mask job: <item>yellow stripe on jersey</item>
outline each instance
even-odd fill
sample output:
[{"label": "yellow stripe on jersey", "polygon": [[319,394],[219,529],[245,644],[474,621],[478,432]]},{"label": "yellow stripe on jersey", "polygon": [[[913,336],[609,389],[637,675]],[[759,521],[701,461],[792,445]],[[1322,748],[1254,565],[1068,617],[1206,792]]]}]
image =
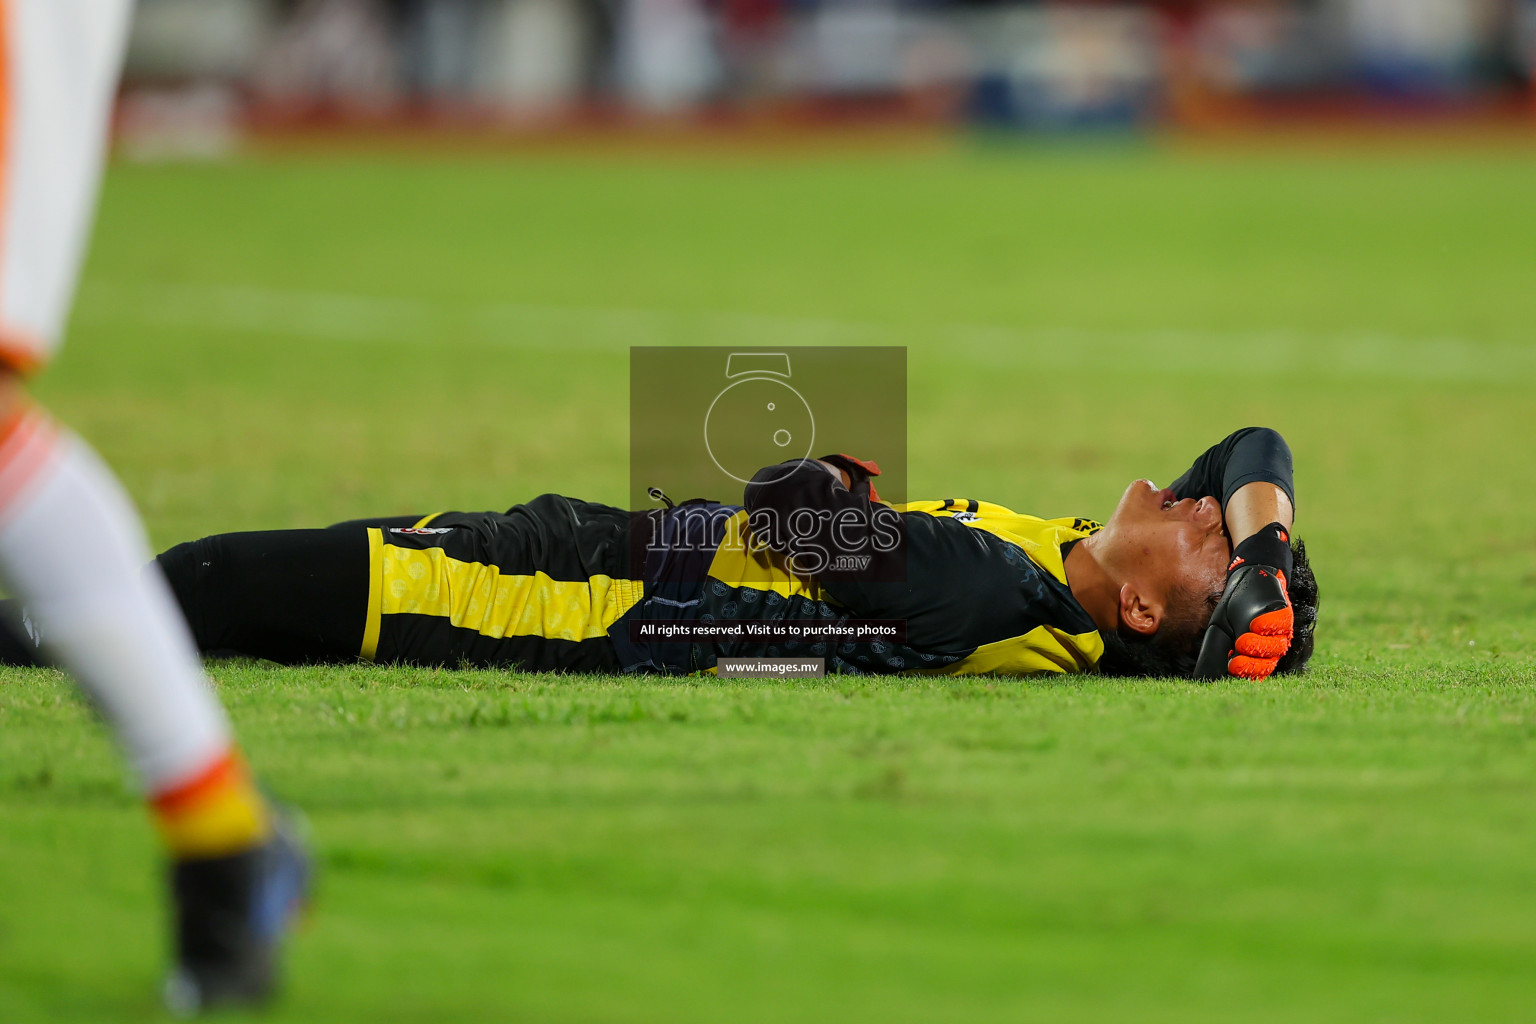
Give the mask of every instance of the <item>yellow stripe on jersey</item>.
[{"label": "yellow stripe on jersey", "polygon": [[431,522],[445,513],[442,512],[428,514],[413,524],[413,529],[420,529],[425,527]]},{"label": "yellow stripe on jersey", "polygon": [[[1015,512],[1003,506],[983,501],[944,501],[918,501],[896,506],[899,510],[959,519],[971,528],[983,530],[1021,548],[1029,559],[1063,584],[1068,583],[1061,546],[1091,535],[1103,527],[1095,521],[1077,518],[1047,520]],[[961,660],[938,671],[947,674],[995,673],[1012,675],[1045,672],[1092,672],[1104,651],[1102,636],[1095,630],[1076,635],[1044,624],[1018,636],[983,645]]]},{"label": "yellow stripe on jersey", "polygon": [[1101,529],[1101,524],[1090,520],[1069,518],[1047,520],[1015,512],[1003,506],[989,502],[945,501],[927,500],[892,506],[900,511],[926,513],[934,516],[959,518],[969,527],[984,530],[1023,549],[1028,557],[1062,583],[1067,582],[1061,550],[1063,544],[1084,538]]},{"label": "yellow stripe on jersey", "polygon": [[453,559],[438,548],[415,549],[384,544],[377,560],[381,581],[380,614],[415,614],[446,617],[456,627],[467,628],[489,637],[531,636],[578,641],[601,636],[643,596],[644,582],[598,575],[583,581],[557,581],[540,571],[530,575],[503,574],[497,566]]},{"label": "yellow stripe on jersey", "polygon": [[736,587],[775,592],[784,597],[800,596],[816,602],[823,599],[821,587],[810,579],[792,574],[784,567],[783,558],[752,542],[746,531],[748,512],[742,509],[726,521],[723,538],[712,559],[708,572],[710,577]]},{"label": "yellow stripe on jersey", "polygon": [[981,646],[963,660],[939,670],[943,674],[959,675],[991,673],[1012,675],[1048,672],[1071,673],[1090,671],[1102,655],[1104,648],[1102,639],[1097,630],[1074,635],[1046,626],[1039,626],[1025,634]]},{"label": "yellow stripe on jersey", "polygon": [[370,577],[365,629],[359,655],[363,660],[373,661],[376,656],[381,624],[382,568],[381,554],[382,546],[382,530],[378,528],[368,528]]}]

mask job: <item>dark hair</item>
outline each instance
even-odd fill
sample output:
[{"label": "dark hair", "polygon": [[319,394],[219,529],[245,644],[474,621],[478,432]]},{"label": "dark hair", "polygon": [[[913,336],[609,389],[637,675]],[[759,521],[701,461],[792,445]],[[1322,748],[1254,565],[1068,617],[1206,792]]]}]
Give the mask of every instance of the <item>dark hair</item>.
[{"label": "dark hair", "polygon": [[[1170,615],[1151,636],[1124,629],[1101,633],[1105,648],[1098,664],[1101,673],[1114,676],[1187,678],[1192,677],[1211,614],[1220,598],[1219,594],[1206,596],[1203,605],[1196,595],[1180,593],[1170,605]],[[1277,667],[1277,673],[1295,673],[1303,671],[1313,652],[1318,596],[1318,586],[1306,555],[1305,544],[1298,537],[1292,544],[1294,567],[1287,581],[1287,589],[1291,598],[1295,620],[1292,645]]]},{"label": "dark hair", "polygon": [[1106,675],[1141,677],[1192,677],[1210,615],[1220,599],[1220,593],[1209,595],[1202,601],[1198,596],[1180,588],[1169,603],[1169,613],[1155,633],[1149,635],[1122,628],[1113,632],[1100,632],[1106,648],[1098,663],[1101,673]]},{"label": "dark hair", "polygon": [[1276,672],[1284,674],[1303,672],[1314,650],[1318,600],[1318,583],[1307,558],[1305,543],[1298,538],[1292,542],[1294,567],[1287,581],[1287,590],[1293,605],[1294,629],[1291,647],[1279,661]]}]

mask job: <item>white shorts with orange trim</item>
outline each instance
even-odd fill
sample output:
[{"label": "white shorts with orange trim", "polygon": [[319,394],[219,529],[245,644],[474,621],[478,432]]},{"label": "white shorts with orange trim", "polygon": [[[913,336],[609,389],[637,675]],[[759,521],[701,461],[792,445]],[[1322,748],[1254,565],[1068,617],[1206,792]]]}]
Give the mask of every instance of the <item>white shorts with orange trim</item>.
[{"label": "white shorts with orange trim", "polygon": [[62,334],[92,221],[108,124],[132,10],[132,0],[0,0],[0,364],[26,373],[47,362]]}]

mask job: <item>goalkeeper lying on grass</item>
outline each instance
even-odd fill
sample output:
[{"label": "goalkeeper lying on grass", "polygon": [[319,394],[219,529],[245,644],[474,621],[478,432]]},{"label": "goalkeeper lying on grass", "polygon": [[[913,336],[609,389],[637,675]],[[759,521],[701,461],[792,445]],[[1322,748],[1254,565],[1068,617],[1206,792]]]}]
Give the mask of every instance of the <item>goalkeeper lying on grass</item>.
[{"label": "goalkeeper lying on grass", "polygon": [[[1293,501],[1291,454],[1275,431],[1249,427],[1206,451],[1170,489],[1140,479],[1129,486],[1109,520],[1039,519],[971,498],[882,504],[870,483],[878,468],[842,455],[768,466],[747,486],[742,506],[696,501],[641,513],[549,494],[501,513],[457,513],[352,521],[324,529],[225,534],[179,545],[158,558],[203,651],[301,663],[353,661],[593,672],[685,672],[711,669],[719,657],[824,657],[829,671],[977,673],[1102,672],[1135,675],[1259,678],[1303,668],[1312,651],[1317,592],[1302,544],[1290,542]],[[874,642],[776,636],[686,641],[655,640],[655,627],[743,621],[773,624],[882,620],[904,623],[904,638]],[[4,647],[0,660],[34,664],[43,638],[15,607],[24,627]]]}]

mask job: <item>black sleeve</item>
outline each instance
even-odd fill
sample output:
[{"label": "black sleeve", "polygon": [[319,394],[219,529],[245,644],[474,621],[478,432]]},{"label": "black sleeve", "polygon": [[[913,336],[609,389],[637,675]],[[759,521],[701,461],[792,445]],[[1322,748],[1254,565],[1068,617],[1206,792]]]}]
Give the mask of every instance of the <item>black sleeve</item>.
[{"label": "black sleeve", "polygon": [[950,517],[913,512],[902,514],[905,577],[898,581],[849,578],[821,581],[824,591],[858,618],[905,620],[907,644],[919,650],[963,654],[990,643],[1025,634],[1039,625],[1050,625],[1076,635],[1094,630],[1094,623],[1071,596],[1070,589],[1028,558],[1022,549],[993,534]]},{"label": "black sleeve", "polygon": [[1171,486],[1178,499],[1218,496],[1224,507],[1238,489],[1251,482],[1269,482],[1281,488],[1294,505],[1295,500],[1291,451],[1283,437],[1272,428],[1250,427],[1236,431],[1198,457],[1193,465]]}]

